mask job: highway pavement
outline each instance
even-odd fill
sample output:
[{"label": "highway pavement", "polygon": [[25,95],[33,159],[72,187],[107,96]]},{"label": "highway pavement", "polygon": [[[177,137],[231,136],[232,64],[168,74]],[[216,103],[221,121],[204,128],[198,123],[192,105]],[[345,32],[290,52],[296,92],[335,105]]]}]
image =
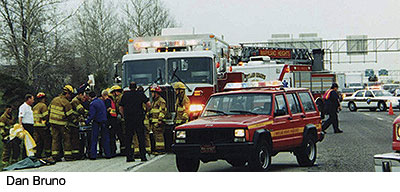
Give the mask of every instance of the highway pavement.
[{"label": "highway pavement", "polygon": [[[271,172],[374,172],[373,156],[376,154],[392,152],[391,144],[392,140],[392,122],[400,112],[395,109],[395,115],[389,116],[387,112],[371,112],[368,110],[360,110],[357,112],[351,112],[345,109],[339,115],[340,122],[339,126],[345,133],[334,134],[332,126],[328,129],[325,138],[322,142],[317,143],[317,158],[315,166],[309,167],[299,167],[293,154],[287,152],[279,154],[272,158]],[[129,163],[125,163],[125,157],[118,157],[110,159],[86,160],[67,162],[60,162],[55,165],[42,167],[33,169],[26,169],[21,171],[58,172],[130,172],[134,171],[141,172],[176,172],[175,158],[175,154],[165,154],[167,155],[150,156],[148,162],[140,162],[139,158],[135,162]],[[219,161],[200,164],[199,172],[244,172],[251,171],[246,167],[234,168],[225,161]]]}]

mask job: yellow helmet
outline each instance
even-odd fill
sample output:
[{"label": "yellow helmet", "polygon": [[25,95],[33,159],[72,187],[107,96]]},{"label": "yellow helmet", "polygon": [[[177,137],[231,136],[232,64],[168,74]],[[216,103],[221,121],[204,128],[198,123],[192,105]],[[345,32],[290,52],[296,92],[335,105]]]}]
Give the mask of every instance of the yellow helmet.
[{"label": "yellow helmet", "polygon": [[111,87],[110,90],[111,93],[115,91],[119,91],[118,90],[122,91],[122,88],[120,86],[116,85],[115,85]]},{"label": "yellow helmet", "polygon": [[107,93],[108,91],[108,96],[112,96],[111,91],[113,89],[109,88],[106,88]]},{"label": "yellow helmet", "polygon": [[75,91],[74,90],[72,86],[71,85],[68,85],[64,86],[63,90],[71,93]]},{"label": "yellow helmet", "polygon": [[181,82],[176,82],[173,87],[175,88],[173,89],[186,89],[186,86]]},{"label": "yellow helmet", "polygon": [[46,94],[42,92],[40,92],[36,95],[36,99],[37,97],[38,99],[46,97]]}]

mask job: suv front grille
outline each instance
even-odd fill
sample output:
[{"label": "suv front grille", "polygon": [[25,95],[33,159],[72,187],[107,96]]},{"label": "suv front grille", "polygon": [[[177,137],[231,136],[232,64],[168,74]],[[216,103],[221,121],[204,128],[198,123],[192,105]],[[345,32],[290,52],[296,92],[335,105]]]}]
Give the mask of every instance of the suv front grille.
[{"label": "suv front grille", "polygon": [[230,128],[204,128],[202,129],[194,129],[186,130],[187,132],[187,137],[186,142],[190,144],[200,144],[221,143],[232,143],[234,138],[234,129]]}]

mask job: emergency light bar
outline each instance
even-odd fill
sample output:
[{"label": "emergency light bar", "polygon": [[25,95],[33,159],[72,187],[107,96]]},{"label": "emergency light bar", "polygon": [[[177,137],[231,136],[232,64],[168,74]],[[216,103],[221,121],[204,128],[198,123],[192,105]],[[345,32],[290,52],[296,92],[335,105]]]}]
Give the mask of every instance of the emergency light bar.
[{"label": "emergency light bar", "polygon": [[283,87],[283,85],[281,81],[263,81],[259,82],[252,82],[234,83],[227,83],[225,86],[224,90],[244,89],[255,88],[279,88]]}]

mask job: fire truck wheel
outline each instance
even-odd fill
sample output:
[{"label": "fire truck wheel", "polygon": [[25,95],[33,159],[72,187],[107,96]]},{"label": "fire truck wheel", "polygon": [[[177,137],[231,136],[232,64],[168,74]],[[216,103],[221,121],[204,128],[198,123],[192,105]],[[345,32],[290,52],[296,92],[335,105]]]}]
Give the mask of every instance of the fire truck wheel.
[{"label": "fire truck wheel", "polygon": [[315,163],[317,155],[316,139],[311,136],[313,135],[309,134],[305,137],[305,144],[295,151],[295,155],[298,163],[299,165],[304,167],[308,166],[312,166]]},{"label": "fire truck wheel", "polygon": [[354,102],[349,102],[348,107],[350,111],[355,112],[357,111],[357,108]]},{"label": "fire truck wheel", "polygon": [[198,159],[191,159],[187,158],[177,155],[176,156],[176,163],[178,170],[178,171],[183,172],[197,172],[198,168],[199,168],[200,160]]},{"label": "fire truck wheel", "polygon": [[242,159],[228,159],[230,160],[225,160],[234,167],[241,167],[245,166],[245,165],[247,161]]},{"label": "fire truck wheel", "polygon": [[380,111],[386,111],[387,109],[387,107],[385,103],[381,101],[378,103],[378,107]]},{"label": "fire truck wheel", "polygon": [[249,162],[249,166],[252,170],[259,171],[265,171],[269,169],[270,168],[271,160],[271,153],[268,147],[267,141],[263,139],[261,139],[258,143],[253,153],[250,157]]}]

